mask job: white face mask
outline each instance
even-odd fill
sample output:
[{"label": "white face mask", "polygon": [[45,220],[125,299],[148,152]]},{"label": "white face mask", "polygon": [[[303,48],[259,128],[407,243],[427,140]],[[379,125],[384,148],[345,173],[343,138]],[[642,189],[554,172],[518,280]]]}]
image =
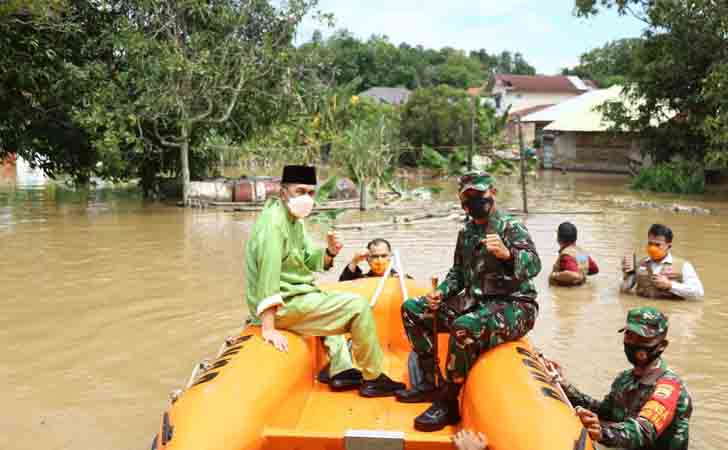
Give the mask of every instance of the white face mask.
[{"label": "white face mask", "polygon": [[288,208],[292,215],[298,218],[303,218],[309,215],[313,209],[314,203],[313,198],[309,195],[304,194],[296,197],[289,197],[287,204]]}]

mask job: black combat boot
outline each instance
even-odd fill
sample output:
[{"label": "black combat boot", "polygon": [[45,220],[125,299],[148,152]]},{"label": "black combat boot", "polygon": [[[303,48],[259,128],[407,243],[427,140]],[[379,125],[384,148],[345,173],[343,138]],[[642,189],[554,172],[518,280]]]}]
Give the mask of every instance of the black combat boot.
[{"label": "black combat boot", "polygon": [[359,390],[359,394],[364,397],[386,397],[395,395],[395,392],[404,389],[406,386],[402,383],[391,380],[388,376],[383,373],[377,378],[372,380],[365,380]]},{"label": "black combat boot", "polygon": [[409,389],[398,391],[395,394],[397,401],[405,403],[423,403],[432,402],[436,399],[438,392],[435,385],[435,378],[436,380],[435,370],[440,370],[436,366],[434,357],[426,357],[418,356],[418,364],[421,370],[423,377],[422,381],[418,384],[413,386]]},{"label": "black combat boot", "polygon": [[445,426],[457,424],[460,420],[458,395],[460,390],[461,385],[454,383],[447,383],[440,392],[440,397],[434,401],[432,405],[423,413],[414,419],[414,426],[417,431],[430,432],[442,430]]}]

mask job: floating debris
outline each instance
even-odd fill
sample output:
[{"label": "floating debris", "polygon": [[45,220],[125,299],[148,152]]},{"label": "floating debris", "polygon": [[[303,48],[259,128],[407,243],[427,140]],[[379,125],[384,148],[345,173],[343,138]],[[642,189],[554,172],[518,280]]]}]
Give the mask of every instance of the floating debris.
[{"label": "floating debris", "polygon": [[714,213],[709,209],[695,206],[683,205],[676,203],[668,204],[649,201],[643,201],[625,198],[613,198],[608,201],[613,204],[623,207],[633,209],[654,209],[666,211],[670,211],[675,213],[697,215],[710,215]]}]

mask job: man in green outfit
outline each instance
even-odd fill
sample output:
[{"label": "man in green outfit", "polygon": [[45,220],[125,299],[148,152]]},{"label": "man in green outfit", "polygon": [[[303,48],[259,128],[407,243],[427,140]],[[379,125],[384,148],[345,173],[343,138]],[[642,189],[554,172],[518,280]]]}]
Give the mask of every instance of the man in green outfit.
[{"label": "man in green outfit", "polygon": [[[283,173],[280,197],[269,201],[256,221],[246,244],[246,299],[254,323],[261,323],[263,339],[282,351],[287,351],[287,338],[277,330],[284,329],[305,336],[327,336],[325,343],[330,360],[330,387],[337,391],[359,386],[360,395],[367,397],[391,396],[405,385],[393,381],[382,372],[383,353],[377,338],[376,325],[368,301],[362,297],[344,293],[322,292],[315,284],[315,272],[330,269],[342,246],[334,232],[328,234],[327,248],[315,248],[306,233],[303,219],[312,212],[316,182],[315,168],[306,166],[285,166]],[[355,370],[343,333],[350,333],[352,341],[352,352],[363,372]]]},{"label": "man in green outfit", "polygon": [[[537,295],[532,279],[541,271],[541,263],[534,244],[526,228],[518,220],[496,209],[494,180],[488,173],[479,172],[461,176],[459,193],[462,206],[471,218],[458,235],[453,265],[443,282],[432,292],[424,297],[406,300],[402,306],[403,324],[424,376],[423,382],[397,393],[397,401],[410,403],[433,402],[427,410],[415,419],[415,428],[421,431],[435,431],[460,420],[458,398],[461,385],[480,354],[502,343],[519,339],[533,328],[538,312]],[[439,392],[435,386],[435,361],[433,351],[433,310],[435,310],[439,329],[450,333],[446,371],[446,383]]]},{"label": "man in green outfit", "polygon": [[679,376],[669,368],[661,356],[667,345],[668,318],[652,306],[631,309],[627,315],[626,326],[619,331],[624,333],[624,347],[627,358],[634,367],[621,373],[612,384],[610,391],[602,401],[591,398],[563,379],[563,373],[558,364],[551,362],[562,375],[562,387],[572,403],[577,409],[577,413],[593,440],[609,447],[645,450],[687,450],[689,442],[689,422],[692,412],[692,400],[686,386]]}]

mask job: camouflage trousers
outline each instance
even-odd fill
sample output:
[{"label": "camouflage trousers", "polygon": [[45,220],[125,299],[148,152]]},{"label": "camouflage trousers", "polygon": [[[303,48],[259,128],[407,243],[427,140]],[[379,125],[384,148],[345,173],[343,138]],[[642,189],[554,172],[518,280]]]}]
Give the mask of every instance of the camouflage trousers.
[{"label": "camouflage trousers", "polygon": [[[446,301],[442,302],[441,307],[437,312],[438,332],[446,331],[450,333],[446,369],[447,381],[462,383],[480,354],[502,343],[516,340],[524,336],[533,328],[539,309],[534,303],[518,300],[504,299],[481,302],[465,313],[459,314],[446,307]],[[403,304],[401,309],[404,328],[415,353],[425,357],[433,355],[433,320],[424,297],[407,299]]]}]

